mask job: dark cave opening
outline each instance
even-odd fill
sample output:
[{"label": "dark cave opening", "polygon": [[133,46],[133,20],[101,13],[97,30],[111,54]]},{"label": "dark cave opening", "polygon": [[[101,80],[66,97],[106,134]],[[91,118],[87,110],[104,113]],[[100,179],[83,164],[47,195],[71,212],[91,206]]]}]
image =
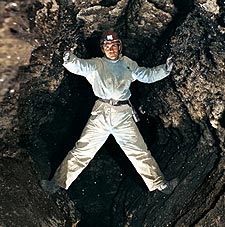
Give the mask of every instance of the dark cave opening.
[{"label": "dark cave opening", "polygon": [[225,112],[223,112],[221,118],[219,120],[220,125],[224,128],[225,128]]},{"label": "dark cave opening", "polygon": [[103,55],[103,54],[100,47],[100,36],[97,34],[91,37],[86,39],[84,45],[85,43],[85,47],[87,51],[89,58],[96,57],[102,57]]},{"label": "dark cave opening", "polygon": [[178,0],[173,0],[173,3],[180,13],[185,13],[183,14],[190,12],[195,3],[195,0],[186,0],[182,1]]}]

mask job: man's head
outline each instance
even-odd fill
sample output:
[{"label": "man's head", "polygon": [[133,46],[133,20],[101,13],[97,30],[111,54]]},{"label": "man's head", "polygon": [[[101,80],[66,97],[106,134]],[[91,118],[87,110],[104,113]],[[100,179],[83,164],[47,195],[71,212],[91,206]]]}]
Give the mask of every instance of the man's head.
[{"label": "man's head", "polygon": [[115,32],[109,31],[108,31],[104,33],[103,34],[100,40],[100,45],[103,52],[108,59],[112,60],[116,60],[118,59],[120,54],[122,50],[122,43],[118,36]]}]

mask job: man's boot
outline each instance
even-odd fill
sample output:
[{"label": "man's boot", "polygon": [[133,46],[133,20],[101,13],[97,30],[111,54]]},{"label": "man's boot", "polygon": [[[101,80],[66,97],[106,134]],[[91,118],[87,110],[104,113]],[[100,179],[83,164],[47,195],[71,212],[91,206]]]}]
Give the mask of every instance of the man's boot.
[{"label": "man's boot", "polygon": [[49,193],[49,194],[53,194],[57,192],[60,188],[54,181],[45,180],[41,180],[40,183],[41,186],[43,190]]},{"label": "man's boot", "polygon": [[173,179],[169,181],[168,181],[159,187],[158,190],[165,194],[171,194],[174,190],[178,184],[178,180],[179,179],[175,178]]}]

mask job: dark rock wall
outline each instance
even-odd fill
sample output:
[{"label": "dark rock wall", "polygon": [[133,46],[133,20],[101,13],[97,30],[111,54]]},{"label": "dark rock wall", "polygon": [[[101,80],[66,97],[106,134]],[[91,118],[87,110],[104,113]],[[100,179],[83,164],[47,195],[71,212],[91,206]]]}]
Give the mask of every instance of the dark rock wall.
[{"label": "dark rock wall", "polygon": [[[225,91],[224,87],[225,79],[224,69],[225,59],[224,36],[225,32],[224,15],[225,1],[207,0],[164,1],[146,0],[117,0],[113,1],[103,0],[89,1],[57,0],[15,1],[7,0],[0,3],[1,16],[0,21],[1,36],[0,53],[1,74],[0,81],[1,122],[0,139],[1,157],[0,161],[1,175],[0,180],[1,188],[0,225],[4,227],[23,226],[54,226],[117,227],[121,226],[140,227],[188,226],[221,227],[225,225],[224,215],[224,175]],[[114,28],[120,35],[123,41],[123,52],[143,66],[149,67],[163,63],[168,56],[173,55],[174,69],[168,78],[153,84],[134,83],[131,88],[133,93],[132,99],[141,119],[138,126],[151,151],[168,179],[177,176],[180,184],[172,195],[166,196],[158,192],[148,192],[146,187],[112,137],[109,139],[90,164],[73,184],[67,193],[63,191],[53,196],[49,196],[40,189],[38,182],[41,178],[49,178],[79,137],[88,118],[95,98],[88,82],[82,77],[72,75],[62,67],[62,57],[65,50],[77,46],[77,56],[88,58],[102,55],[98,45],[101,32],[109,28]]]}]

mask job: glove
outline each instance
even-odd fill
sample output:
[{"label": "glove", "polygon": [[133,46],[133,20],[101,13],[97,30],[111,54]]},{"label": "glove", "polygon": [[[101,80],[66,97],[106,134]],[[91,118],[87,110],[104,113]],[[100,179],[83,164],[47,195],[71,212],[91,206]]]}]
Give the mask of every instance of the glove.
[{"label": "glove", "polygon": [[64,63],[68,63],[69,59],[70,61],[70,56],[72,52],[73,54],[77,47],[77,44],[74,44],[74,46],[65,52],[65,54],[63,58],[64,62]]},{"label": "glove", "polygon": [[166,63],[166,70],[170,72],[170,70],[171,72],[174,64],[172,60],[173,56],[169,56],[171,57],[167,58]]},{"label": "glove", "polygon": [[65,64],[66,63],[69,61],[70,57],[70,52],[66,52],[63,58]]}]

